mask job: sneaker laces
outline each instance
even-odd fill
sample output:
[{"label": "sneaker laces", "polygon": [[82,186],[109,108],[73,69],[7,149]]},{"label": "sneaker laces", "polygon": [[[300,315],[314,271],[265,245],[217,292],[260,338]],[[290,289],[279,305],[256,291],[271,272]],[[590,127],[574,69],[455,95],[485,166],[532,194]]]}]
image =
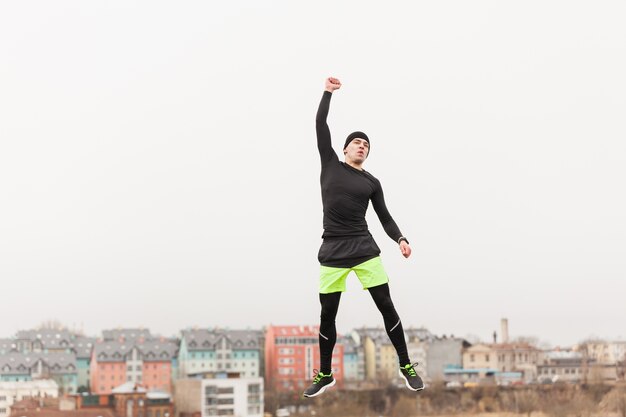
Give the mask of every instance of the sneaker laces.
[{"label": "sneaker laces", "polygon": [[314,374],[313,384],[318,384],[322,377],[322,374],[316,369],[313,370]]},{"label": "sneaker laces", "polygon": [[405,365],[404,368],[411,377],[413,377],[417,376],[417,374],[414,368],[416,366],[418,366],[418,362],[415,363],[411,365],[412,364],[409,364]]},{"label": "sneaker laces", "polygon": [[316,369],[313,370],[314,374],[313,384],[318,384],[323,377],[328,377],[333,374],[326,375]]}]

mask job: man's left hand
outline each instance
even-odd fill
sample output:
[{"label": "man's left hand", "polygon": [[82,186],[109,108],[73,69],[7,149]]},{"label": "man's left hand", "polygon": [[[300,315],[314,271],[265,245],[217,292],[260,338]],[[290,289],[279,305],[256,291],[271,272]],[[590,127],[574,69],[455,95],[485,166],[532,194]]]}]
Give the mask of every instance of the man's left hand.
[{"label": "man's left hand", "polygon": [[401,252],[404,257],[407,258],[411,255],[411,249],[409,245],[405,240],[401,241],[399,245],[400,249]]}]

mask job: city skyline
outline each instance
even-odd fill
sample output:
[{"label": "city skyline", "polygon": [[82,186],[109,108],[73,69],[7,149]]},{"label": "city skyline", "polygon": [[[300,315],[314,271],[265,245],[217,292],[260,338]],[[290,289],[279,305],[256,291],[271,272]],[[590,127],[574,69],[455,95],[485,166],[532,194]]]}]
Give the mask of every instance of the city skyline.
[{"label": "city skyline", "polygon": [[[80,325],[62,323],[56,320],[48,320],[33,327],[19,329],[9,335],[0,334],[0,339],[8,339],[15,338],[19,332],[41,330],[48,331],[66,331],[71,333],[98,340],[102,339],[105,332],[121,330],[140,330],[149,332],[150,338],[161,337],[168,339],[179,338],[184,331],[195,330],[223,331],[244,330],[261,330],[273,325],[284,326],[293,326],[306,328],[318,326],[318,323],[269,323],[259,326],[232,326],[213,324],[204,326],[196,325],[185,326],[172,332],[161,332],[156,326],[130,325],[122,325],[105,327],[95,332],[91,332]],[[539,348],[570,348],[578,344],[592,340],[598,340],[608,342],[621,342],[626,340],[624,337],[604,337],[597,335],[589,335],[581,338],[572,343],[554,343],[548,338],[544,338],[534,334],[516,334],[508,330],[508,342],[527,341],[535,342]],[[450,332],[434,332],[426,326],[404,326],[407,332],[417,329],[425,329],[437,338],[459,338],[464,339],[473,344],[494,344],[494,331],[497,343],[503,343],[502,324],[500,320],[490,334],[484,337],[474,332],[469,331],[463,334],[457,334]],[[356,330],[366,328],[378,328],[384,330],[382,323],[377,325],[365,325],[342,329],[338,329],[339,336],[347,336]],[[507,328],[510,329],[507,318],[500,318],[507,320]]]}]

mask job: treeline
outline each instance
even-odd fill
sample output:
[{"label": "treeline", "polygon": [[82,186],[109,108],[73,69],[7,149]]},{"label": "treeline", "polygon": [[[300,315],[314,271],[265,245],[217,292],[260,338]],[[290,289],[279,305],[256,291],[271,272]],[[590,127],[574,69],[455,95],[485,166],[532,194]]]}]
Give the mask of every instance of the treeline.
[{"label": "treeline", "polygon": [[387,417],[407,417],[467,414],[490,412],[514,413],[530,417],[535,413],[541,413],[545,416],[556,417],[589,417],[600,414],[614,413],[620,417],[626,417],[626,385],[609,385],[601,384],[579,385],[566,385],[503,387],[492,386],[452,389],[447,389],[442,385],[435,384],[430,386],[423,392],[413,393],[403,389],[391,388],[386,389],[350,391],[346,390],[331,390],[316,399],[278,398],[269,394],[266,398],[266,411],[273,412],[272,407],[288,404],[297,407],[299,411],[291,415],[298,416],[351,417],[377,417],[381,415]]}]

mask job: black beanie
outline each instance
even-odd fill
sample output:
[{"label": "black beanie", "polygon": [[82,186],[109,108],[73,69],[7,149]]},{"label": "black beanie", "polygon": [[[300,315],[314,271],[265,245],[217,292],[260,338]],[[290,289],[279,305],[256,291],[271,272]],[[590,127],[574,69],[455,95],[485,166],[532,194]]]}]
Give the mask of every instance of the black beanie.
[{"label": "black beanie", "polygon": [[[345,149],[352,140],[356,138],[360,138],[366,140],[370,146],[371,149],[371,144],[369,139],[367,135],[364,133],[359,131],[355,131],[349,135],[348,136],[344,144],[343,150],[344,149],[345,151]],[[368,156],[369,154],[369,149],[368,151]]]}]

